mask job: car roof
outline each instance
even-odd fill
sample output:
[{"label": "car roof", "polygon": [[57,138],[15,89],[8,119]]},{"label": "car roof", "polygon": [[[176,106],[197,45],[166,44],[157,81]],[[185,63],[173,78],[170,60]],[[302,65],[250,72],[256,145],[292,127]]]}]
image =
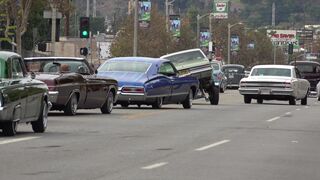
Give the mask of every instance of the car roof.
[{"label": "car roof", "polygon": [[[198,51],[202,52],[203,51],[199,48],[196,48],[192,49],[184,50],[172,53],[161,56],[160,58],[164,58],[165,59],[167,57],[171,56],[185,53],[189,52],[193,52]],[[205,54],[204,56],[206,57]]]},{"label": "car roof", "polygon": [[315,64],[320,65],[320,63],[313,61],[293,61],[289,63],[292,64],[296,64],[294,63],[299,64]]},{"label": "car roof", "polygon": [[27,57],[29,58],[24,58],[24,60],[77,60],[81,61],[85,59],[84,58],[76,57]]},{"label": "car roof", "polygon": [[9,58],[10,57],[15,56],[22,57],[20,55],[14,52],[6,51],[0,51],[0,58],[4,59],[5,60]]},{"label": "car roof", "polygon": [[114,61],[129,61],[142,62],[146,62],[154,64],[155,63],[170,62],[169,60],[165,59],[158,58],[144,57],[115,57],[117,58],[112,58],[106,61],[109,61],[107,62]]},{"label": "car roof", "polygon": [[291,65],[273,65],[275,64],[271,65],[272,64],[268,65],[257,65],[252,68],[279,68],[292,69],[295,67]]}]

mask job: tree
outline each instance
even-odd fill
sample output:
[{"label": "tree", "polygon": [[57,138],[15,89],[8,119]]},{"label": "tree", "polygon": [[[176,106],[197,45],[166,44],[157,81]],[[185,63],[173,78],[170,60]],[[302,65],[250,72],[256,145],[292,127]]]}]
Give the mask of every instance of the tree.
[{"label": "tree", "polygon": [[5,15],[7,20],[5,33],[5,37],[9,38],[9,29],[13,27],[15,28],[16,43],[17,51],[17,52],[21,54],[21,47],[22,41],[21,43],[21,38],[27,30],[29,13],[30,13],[30,9],[32,4],[32,0],[24,0],[16,1],[6,0],[2,0],[0,4],[0,5],[5,7]]}]

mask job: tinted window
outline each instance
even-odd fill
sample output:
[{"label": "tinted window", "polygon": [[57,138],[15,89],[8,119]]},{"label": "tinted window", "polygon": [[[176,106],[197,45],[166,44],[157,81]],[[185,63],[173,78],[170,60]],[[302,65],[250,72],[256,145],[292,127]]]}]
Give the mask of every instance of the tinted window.
[{"label": "tinted window", "polygon": [[242,68],[234,67],[224,67],[223,70],[224,72],[229,73],[242,73],[243,71],[243,69]]},{"label": "tinted window", "polygon": [[28,71],[39,72],[52,73],[63,72],[67,72],[86,73],[90,73],[90,69],[87,64],[83,61],[75,60],[60,60],[38,59],[40,60],[26,61],[26,64]]},{"label": "tinted window", "polygon": [[117,71],[134,72],[138,72],[142,73],[146,72],[151,65],[151,63],[146,62],[128,61],[114,61],[110,62],[107,62],[102,65],[99,69],[99,71]]},{"label": "tinted window", "polygon": [[21,63],[20,59],[16,58],[15,57],[12,61],[12,78],[20,78],[24,77],[23,69]]},{"label": "tinted window", "polygon": [[175,74],[175,70],[174,69],[170,63],[165,63],[161,65],[159,69],[159,73],[162,74],[167,75],[171,75]]},{"label": "tinted window", "polygon": [[278,76],[291,77],[291,71],[290,69],[282,68],[257,68],[253,69],[253,70],[251,74],[251,76]]},{"label": "tinted window", "polygon": [[297,66],[296,66],[298,70],[302,73],[317,73],[317,72],[319,68],[317,68],[318,66],[311,64],[297,64]]},{"label": "tinted window", "polygon": [[6,61],[5,61],[2,59],[0,59],[0,78],[8,78],[7,73],[7,65]]}]

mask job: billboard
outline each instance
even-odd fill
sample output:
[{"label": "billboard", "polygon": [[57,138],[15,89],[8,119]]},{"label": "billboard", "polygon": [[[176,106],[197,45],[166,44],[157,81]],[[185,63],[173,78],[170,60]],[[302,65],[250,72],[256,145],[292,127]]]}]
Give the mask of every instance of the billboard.
[{"label": "billboard", "polygon": [[235,35],[232,35],[231,38],[231,43],[230,48],[231,46],[230,50],[233,51],[239,51],[240,49],[240,40],[239,36]]},{"label": "billboard", "polygon": [[294,50],[294,52],[297,52],[299,48],[299,42],[297,37],[297,33],[296,30],[267,30],[267,34],[271,41],[274,46],[286,46],[289,44],[293,44]]},{"label": "billboard", "polygon": [[213,15],[215,19],[226,19],[228,18],[229,6],[229,0],[214,0],[213,7]]},{"label": "billboard", "polygon": [[200,34],[200,38],[199,36],[200,40],[200,47],[204,47],[208,48],[209,47],[209,43],[211,38],[211,32],[210,34],[209,29],[201,29]]},{"label": "billboard", "polygon": [[178,38],[180,37],[180,33],[181,23],[180,16],[178,15],[171,15],[169,16],[170,26],[170,31],[174,37]]},{"label": "billboard", "polygon": [[149,0],[139,0],[139,21],[140,27],[148,27],[151,20],[151,1]]}]

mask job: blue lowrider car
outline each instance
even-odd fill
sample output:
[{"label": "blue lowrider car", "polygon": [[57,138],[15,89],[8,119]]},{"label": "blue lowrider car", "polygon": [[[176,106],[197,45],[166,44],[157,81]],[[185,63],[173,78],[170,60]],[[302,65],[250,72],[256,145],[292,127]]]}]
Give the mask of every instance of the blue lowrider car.
[{"label": "blue lowrider car", "polygon": [[197,93],[199,85],[199,81],[194,77],[180,77],[174,65],[168,60],[156,58],[136,57],[123,57],[119,58],[114,58],[108,60],[98,68],[98,76],[115,78],[118,82],[118,99],[116,103],[121,105],[123,107],[127,107],[131,104],[135,104],[139,106],[144,105],[152,105],[153,108],[161,108],[162,104],[177,103],[181,103],[184,108],[191,108],[193,99]]}]

